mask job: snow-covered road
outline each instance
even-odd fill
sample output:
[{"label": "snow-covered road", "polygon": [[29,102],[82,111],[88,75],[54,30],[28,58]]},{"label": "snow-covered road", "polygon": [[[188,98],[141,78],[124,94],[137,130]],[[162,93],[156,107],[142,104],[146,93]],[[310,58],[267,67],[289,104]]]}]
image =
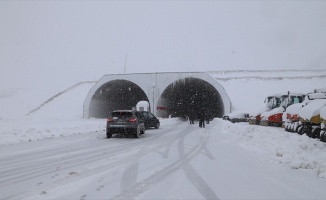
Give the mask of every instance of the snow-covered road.
[{"label": "snow-covered road", "polygon": [[91,132],[87,134],[56,138],[12,145],[0,146],[0,199],[145,199],[326,199],[325,180],[299,170],[294,170],[285,165],[274,162],[269,158],[265,158],[248,147],[245,147],[237,135],[231,132],[237,128],[228,129],[229,126],[236,126],[241,129],[251,125],[232,124],[218,119],[207,125],[205,129],[199,128],[197,124],[191,125],[183,121],[172,119],[162,123],[160,129],[150,129],[139,139],[118,137],[106,139],[104,131]]}]

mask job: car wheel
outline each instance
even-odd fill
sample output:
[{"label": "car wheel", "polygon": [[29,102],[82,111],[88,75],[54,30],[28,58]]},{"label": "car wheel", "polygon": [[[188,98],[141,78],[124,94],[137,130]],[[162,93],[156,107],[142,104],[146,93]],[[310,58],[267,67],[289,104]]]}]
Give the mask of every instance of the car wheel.
[{"label": "car wheel", "polygon": [[140,134],[145,134],[145,128],[143,128],[140,132]]},{"label": "car wheel", "polygon": [[297,132],[299,135],[303,135],[305,133],[303,132],[304,128],[303,125],[299,125],[297,128]]},{"label": "car wheel", "polygon": [[139,136],[139,132],[140,134],[139,128],[136,128],[134,131],[134,138],[138,138]]},{"label": "car wheel", "polygon": [[109,132],[109,130],[106,131],[107,138],[111,138],[112,137],[112,133]]},{"label": "car wheel", "polygon": [[160,123],[156,124],[155,129],[159,129],[160,124],[158,124]]},{"label": "car wheel", "polygon": [[294,122],[292,127],[292,131],[290,132],[297,132],[298,122]]},{"label": "car wheel", "polygon": [[289,126],[290,126],[288,122],[285,127],[285,131],[290,132],[290,130]]},{"label": "car wheel", "polygon": [[313,130],[309,127],[305,127],[303,131],[308,137],[313,138],[312,131]]},{"label": "car wheel", "polygon": [[320,137],[320,141],[325,142],[326,142],[326,130],[323,130],[321,133]]},{"label": "car wheel", "polygon": [[318,127],[312,130],[312,135],[311,133],[312,137],[313,138],[318,138],[319,140],[320,136],[320,131],[322,130]]}]

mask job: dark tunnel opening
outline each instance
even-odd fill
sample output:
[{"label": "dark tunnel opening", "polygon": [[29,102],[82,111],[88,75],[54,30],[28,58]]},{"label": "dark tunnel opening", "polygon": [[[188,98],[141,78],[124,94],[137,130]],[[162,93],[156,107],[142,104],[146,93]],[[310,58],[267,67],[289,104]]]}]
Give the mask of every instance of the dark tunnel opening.
[{"label": "dark tunnel opening", "polygon": [[90,117],[99,118],[105,118],[114,110],[130,110],[134,108],[139,101],[149,101],[145,93],[139,86],[134,83],[130,81],[124,80],[113,80],[101,86],[95,93],[92,97],[90,104],[89,113]]},{"label": "dark tunnel opening", "polygon": [[185,78],[185,79],[177,81],[169,85],[164,91],[161,96],[162,100],[164,104],[168,109],[165,111],[167,116],[176,117],[180,117],[184,118],[190,115],[193,115],[197,119],[199,111],[203,111],[206,113],[207,117],[211,119],[217,117],[222,117],[224,113],[224,108],[223,101],[221,97],[216,88],[209,83],[203,80],[196,78]]}]

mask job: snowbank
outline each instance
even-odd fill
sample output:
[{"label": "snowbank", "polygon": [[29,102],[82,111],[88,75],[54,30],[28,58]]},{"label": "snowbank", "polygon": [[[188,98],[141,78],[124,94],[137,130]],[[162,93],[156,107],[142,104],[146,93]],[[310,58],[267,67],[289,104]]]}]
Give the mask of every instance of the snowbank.
[{"label": "snowbank", "polygon": [[285,129],[274,127],[266,127],[251,125],[246,124],[248,123],[240,123],[234,124],[228,121],[216,119],[215,123],[222,124],[222,132],[225,134],[231,134],[234,140],[247,149],[265,158],[269,162],[275,162],[283,164],[293,169],[308,170],[310,171],[320,178],[326,178],[326,144],[316,139],[312,139],[305,135],[299,135],[295,133],[290,133],[283,130]]},{"label": "snowbank", "polygon": [[[61,93],[54,98],[51,98],[43,107],[27,116],[25,115],[13,118],[4,118],[0,119],[0,145],[7,144],[12,144],[43,139],[50,139],[56,137],[65,137],[71,135],[84,134],[101,130],[105,127],[105,120],[101,119],[91,119],[89,120],[83,119],[83,103],[88,91],[92,87],[93,83],[87,83],[83,84],[80,84],[67,92]],[[28,112],[24,110],[25,114]]]},{"label": "snowbank", "polygon": [[8,145],[15,144],[23,142],[30,142],[38,140],[49,139],[60,137],[67,137],[73,135],[89,134],[93,132],[101,131],[105,129],[106,121],[102,119],[82,119],[84,118],[67,120],[65,119],[53,119],[29,118],[24,118],[13,120],[0,120],[0,145]]}]

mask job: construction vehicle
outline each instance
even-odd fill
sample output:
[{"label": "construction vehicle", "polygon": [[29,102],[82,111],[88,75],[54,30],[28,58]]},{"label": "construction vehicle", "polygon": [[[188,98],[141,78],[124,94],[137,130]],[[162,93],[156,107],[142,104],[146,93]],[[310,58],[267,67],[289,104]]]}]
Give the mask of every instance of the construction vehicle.
[{"label": "construction vehicle", "polygon": [[284,126],[283,115],[283,114],[290,105],[299,103],[303,102],[305,95],[306,94],[301,93],[297,93],[289,92],[289,91],[285,94],[281,94],[275,95],[276,102],[275,107],[271,110],[267,112],[262,113],[261,116],[261,120],[260,125],[265,126],[276,126],[280,127]]},{"label": "construction vehicle", "polygon": [[320,140],[324,142],[326,142],[326,106],[322,108],[320,112],[321,124]]},{"label": "construction vehicle", "polygon": [[285,130],[289,132],[296,132],[298,131],[299,121],[299,111],[302,107],[305,102],[304,100],[302,103],[293,104],[287,108],[286,112],[284,112],[283,117],[282,117],[285,124],[284,125]]},{"label": "construction vehicle", "polygon": [[258,125],[260,124],[261,120],[261,114],[265,112],[267,112],[276,107],[278,101],[276,96],[274,95],[271,95],[267,96],[264,102],[266,103],[266,107],[256,112],[249,114],[249,120],[248,118],[249,124]]},{"label": "construction vehicle", "polygon": [[325,131],[325,115],[324,110],[326,106],[326,88],[320,88],[322,89],[317,89],[312,93],[307,94],[307,100],[298,111],[299,120],[299,124],[297,128],[297,131],[299,135],[305,134],[309,137],[313,138],[317,138],[324,139],[324,135],[323,131]]}]

